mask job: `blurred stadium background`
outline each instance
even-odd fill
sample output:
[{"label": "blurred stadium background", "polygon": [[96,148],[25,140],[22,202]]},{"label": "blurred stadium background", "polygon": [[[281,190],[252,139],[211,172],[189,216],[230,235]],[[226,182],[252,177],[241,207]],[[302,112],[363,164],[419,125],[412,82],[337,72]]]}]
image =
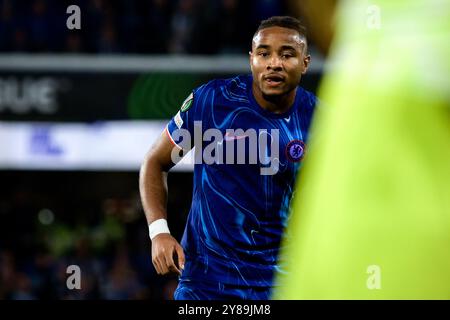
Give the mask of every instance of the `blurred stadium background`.
[{"label": "blurred stadium background", "polygon": [[[158,277],[153,269],[147,228],[138,193],[138,170],[144,155],[184,99],[194,87],[210,79],[249,72],[247,53],[253,33],[261,19],[274,15],[290,14],[285,1],[269,0],[95,0],[73,1],[41,0],[0,0],[0,299],[170,299],[177,283],[175,277]],[[177,239],[181,238],[192,195],[192,166],[180,163],[169,176],[169,225]],[[311,43],[312,65],[309,73],[302,81],[305,88],[315,92],[322,73],[322,59]],[[82,290],[68,290],[66,286],[66,267],[73,264],[80,266],[82,275]],[[67,30],[66,25],[66,7],[75,3],[81,8],[81,30]]]}]

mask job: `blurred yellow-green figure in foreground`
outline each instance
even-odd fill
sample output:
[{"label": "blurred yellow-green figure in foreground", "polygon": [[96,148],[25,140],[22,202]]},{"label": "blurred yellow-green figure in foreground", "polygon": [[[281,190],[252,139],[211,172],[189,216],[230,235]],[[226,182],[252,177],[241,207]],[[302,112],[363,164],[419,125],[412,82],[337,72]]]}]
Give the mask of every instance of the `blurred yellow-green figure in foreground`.
[{"label": "blurred yellow-green figure in foreground", "polygon": [[331,68],[322,82],[319,96],[326,107],[317,112],[312,131],[312,143],[300,178],[281,259],[286,262],[286,273],[278,273],[276,281],[278,286],[273,295],[274,299],[450,299],[450,18],[450,2],[443,0],[350,1],[341,2],[337,12],[336,31],[330,58]]}]

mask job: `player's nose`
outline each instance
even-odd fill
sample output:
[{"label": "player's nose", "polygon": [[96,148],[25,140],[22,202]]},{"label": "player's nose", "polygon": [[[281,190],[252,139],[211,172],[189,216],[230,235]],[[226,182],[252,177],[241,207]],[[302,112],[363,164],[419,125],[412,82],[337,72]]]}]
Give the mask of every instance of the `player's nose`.
[{"label": "player's nose", "polygon": [[282,62],[280,58],[276,55],[272,55],[272,57],[268,60],[267,69],[281,69],[282,67]]}]

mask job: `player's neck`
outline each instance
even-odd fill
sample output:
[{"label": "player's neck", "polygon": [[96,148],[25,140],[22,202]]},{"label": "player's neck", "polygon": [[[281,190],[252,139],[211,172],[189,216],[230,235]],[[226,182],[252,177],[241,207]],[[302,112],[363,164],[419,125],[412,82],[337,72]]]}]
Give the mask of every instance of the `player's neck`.
[{"label": "player's neck", "polygon": [[281,114],[287,112],[293,105],[295,100],[297,88],[288,93],[284,95],[278,96],[266,96],[257,88],[253,85],[252,92],[256,101],[260,107],[266,110],[277,114]]}]

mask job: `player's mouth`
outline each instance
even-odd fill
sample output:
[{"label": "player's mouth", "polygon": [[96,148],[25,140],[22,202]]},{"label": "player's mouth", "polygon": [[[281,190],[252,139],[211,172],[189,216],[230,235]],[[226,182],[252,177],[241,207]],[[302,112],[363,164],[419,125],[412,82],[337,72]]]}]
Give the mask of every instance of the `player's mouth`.
[{"label": "player's mouth", "polygon": [[276,87],[282,84],[284,81],[285,80],[283,76],[278,74],[271,74],[264,76],[264,82],[270,87]]}]

